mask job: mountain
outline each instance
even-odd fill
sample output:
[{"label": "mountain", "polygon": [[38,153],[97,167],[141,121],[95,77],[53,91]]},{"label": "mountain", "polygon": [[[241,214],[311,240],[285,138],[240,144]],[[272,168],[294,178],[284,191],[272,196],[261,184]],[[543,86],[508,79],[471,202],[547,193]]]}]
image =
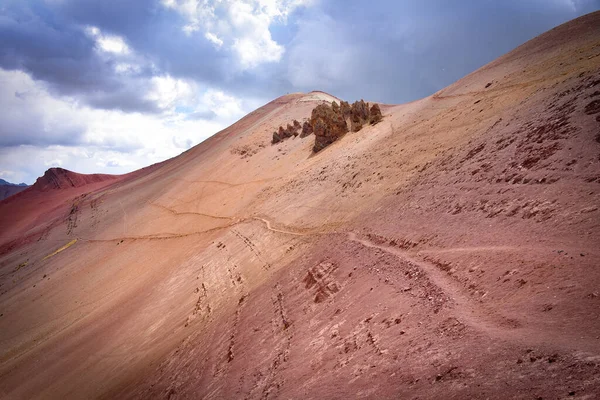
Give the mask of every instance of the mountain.
[{"label": "mountain", "polygon": [[7,181],[3,179],[0,179],[0,185],[10,186],[27,187],[28,185],[24,183],[14,184]]},{"label": "mountain", "polygon": [[43,176],[37,179],[33,186],[36,190],[41,191],[82,187],[91,184],[109,181],[116,179],[116,176],[103,174],[92,174],[88,175],[80,174],[60,168],[52,168],[47,170]]},{"label": "mountain", "polygon": [[29,186],[24,183],[14,184],[7,181],[3,179],[0,179],[0,201],[6,198],[24,190]]},{"label": "mountain", "polygon": [[57,226],[66,226],[66,233],[69,238],[78,222],[78,210],[87,200],[88,195],[119,183],[127,183],[134,179],[138,179],[162,164],[158,164],[124,175],[90,174],[80,174],[60,168],[51,168],[31,186],[16,195],[0,201],[0,226],[4,226],[3,233],[0,237],[0,254],[9,252],[26,243],[38,242],[45,239],[50,232],[56,232]]},{"label": "mountain", "polygon": [[383,121],[346,134],[314,154],[315,135],[292,135],[272,145],[273,133],[308,122],[315,107],[339,100],[323,92],[289,94],[270,102],[204,142],[171,160],[123,176],[85,175],[51,169],[30,188],[0,203],[0,390],[8,398],[534,398],[594,397],[600,390],[600,292],[600,138],[600,13],[593,13],[553,29],[429,97],[403,105],[380,105]]}]

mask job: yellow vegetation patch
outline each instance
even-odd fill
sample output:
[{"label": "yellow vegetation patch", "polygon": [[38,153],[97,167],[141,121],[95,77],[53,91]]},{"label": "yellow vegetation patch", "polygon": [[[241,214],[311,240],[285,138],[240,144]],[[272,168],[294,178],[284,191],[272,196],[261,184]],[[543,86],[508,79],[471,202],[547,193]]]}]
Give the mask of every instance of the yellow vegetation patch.
[{"label": "yellow vegetation patch", "polygon": [[17,267],[12,271],[15,272],[24,267],[27,266],[28,262],[26,261],[22,263],[17,266]]},{"label": "yellow vegetation patch", "polygon": [[63,246],[58,249],[52,253],[44,257],[43,260],[45,260],[55,255],[68,248],[77,242],[77,239],[74,239],[70,241],[70,242]]}]

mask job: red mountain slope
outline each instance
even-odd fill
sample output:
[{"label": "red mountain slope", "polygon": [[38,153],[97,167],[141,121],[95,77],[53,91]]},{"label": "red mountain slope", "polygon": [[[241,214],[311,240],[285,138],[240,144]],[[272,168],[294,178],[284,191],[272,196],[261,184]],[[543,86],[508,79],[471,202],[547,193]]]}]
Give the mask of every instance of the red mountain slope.
[{"label": "red mountain slope", "polygon": [[348,134],[314,156],[312,136],[270,144],[272,132],[295,119],[303,123],[317,104],[335,99],[322,92],[288,95],[269,103],[208,140],[166,163],[105,181],[57,172],[42,185],[48,190],[27,190],[0,204],[4,246],[0,260],[0,392],[9,398],[491,398],[595,398],[600,391],[600,269],[600,165],[599,161],[600,13],[593,13],[550,31],[432,96],[408,104],[383,107],[383,122]]}]

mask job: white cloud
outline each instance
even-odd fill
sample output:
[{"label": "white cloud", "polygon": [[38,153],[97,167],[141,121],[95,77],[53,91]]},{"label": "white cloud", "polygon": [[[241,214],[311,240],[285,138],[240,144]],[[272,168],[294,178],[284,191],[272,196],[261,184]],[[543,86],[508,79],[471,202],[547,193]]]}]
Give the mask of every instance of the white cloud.
[{"label": "white cloud", "polygon": [[99,155],[97,159],[96,165],[101,168],[111,168],[126,167],[135,166],[135,162],[129,159],[125,158],[125,156],[118,156],[110,155],[107,157],[103,155]]},{"label": "white cloud", "polygon": [[2,118],[0,118],[0,145],[12,145],[18,143],[39,143],[44,144],[49,143],[48,138],[52,136],[52,141],[56,143],[71,142],[82,132],[83,126],[78,119],[76,114],[77,104],[72,99],[66,98],[59,100],[50,96],[44,84],[34,81],[27,73],[20,71],[7,71],[0,69],[0,108],[2,112]]},{"label": "white cloud", "polygon": [[216,35],[210,32],[206,32],[205,34],[205,38],[209,40],[212,43],[218,48],[220,48],[223,44],[224,43],[222,39],[221,39]]},{"label": "white cloud", "polygon": [[[49,167],[58,166],[82,173],[125,173],[177,155],[228,126],[257,107],[263,100],[242,100],[215,88],[200,90],[197,84],[166,75],[153,78],[148,96],[160,106],[164,113],[149,115],[111,110],[92,109],[67,98],[54,97],[42,83],[33,80],[28,74],[18,71],[7,71],[0,69],[0,107],[5,115],[0,121],[1,142],[0,151],[0,170],[8,177],[8,171],[15,171],[10,179],[31,183]],[[213,116],[195,119],[187,118],[194,113]]]},{"label": "white cloud", "polygon": [[16,175],[15,171],[5,170],[1,170],[0,173],[0,178],[11,178],[15,176]]},{"label": "white cloud", "polygon": [[85,32],[96,41],[97,49],[103,52],[116,54],[117,55],[126,55],[131,52],[130,48],[122,37],[114,35],[109,35],[103,34],[99,28],[93,26],[89,26],[85,28]]},{"label": "white cloud", "polygon": [[45,161],[44,164],[45,166],[50,167],[60,167],[63,165],[63,161],[62,160],[57,158],[49,161]]},{"label": "white cloud", "polygon": [[124,63],[116,63],[114,68],[116,73],[123,74],[135,74],[140,72],[142,68],[138,65],[122,62]]},{"label": "white cloud", "polygon": [[272,14],[273,10],[268,11],[265,9],[261,12],[256,12],[253,4],[239,2],[235,2],[229,9],[229,19],[230,23],[239,34],[235,39],[232,47],[237,54],[243,68],[252,68],[264,62],[275,62],[280,60],[284,52],[284,48],[273,40],[269,28],[271,22],[276,16]]},{"label": "white cloud", "polygon": [[240,118],[245,114],[245,110],[243,109],[241,100],[226,94],[223,92],[218,90],[210,89],[204,93],[201,103],[202,104],[221,118],[234,120]]},{"label": "white cloud", "polygon": [[87,33],[89,37],[90,36],[94,38],[98,37],[100,34],[100,29],[94,26],[86,26],[85,29],[86,35]]},{"label": "white cloud", "polygon": [[270,30],[271,25],[275,23],[287,23],[288,16],[298,8],[312,4],[314,0],[213,0],[163,0],[162,3],[165,7],[173,9],[185,17],[187,22],[182,29],[189,35],[203,29],[205,38],[218,48],[224,46],[235,54],[239,62],[239,67],[243,70],[255,68],[260,64],[279,61],[285,52],[285,48],[273,39]]},{"label": "white cloud", "polygon": [[175,79],[168,75],[163,76],[156,76],[151,78],[152,87],[147,95],[147,99],[148,99],[154,102],[163,110],[171,109],[178,104],[186,104],[190,101],[194,94],[193,86],[193,82],[187,82],[181,79]]},{"label": "white cloud", "polygon": [[100,47],[103,51],[108,52],[120,54],[127,54],[130,52],[129,48],[125,42],[121,37],[115,36],[106,36],[98,39],[98,43]]}]

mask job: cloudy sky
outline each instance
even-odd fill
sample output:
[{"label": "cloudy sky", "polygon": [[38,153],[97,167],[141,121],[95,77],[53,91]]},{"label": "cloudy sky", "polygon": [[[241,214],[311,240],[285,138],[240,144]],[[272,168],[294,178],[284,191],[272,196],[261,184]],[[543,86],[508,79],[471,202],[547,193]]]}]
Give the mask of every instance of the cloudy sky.
[{"label": "cloudy sky", "polygon": [[548,29],[586,13],[600,9],[600,0],[391,0],[387,1],[313,0],[0,0],[0,178],[15,182],[33,183],[48,167],[58,166],[84,173],[123,173],[175,156],[276,97],[289,92],[323,90],[350,101],[361,98],[397,104],[427,96]]}]

